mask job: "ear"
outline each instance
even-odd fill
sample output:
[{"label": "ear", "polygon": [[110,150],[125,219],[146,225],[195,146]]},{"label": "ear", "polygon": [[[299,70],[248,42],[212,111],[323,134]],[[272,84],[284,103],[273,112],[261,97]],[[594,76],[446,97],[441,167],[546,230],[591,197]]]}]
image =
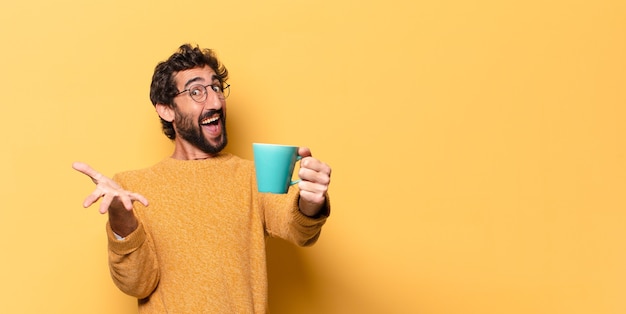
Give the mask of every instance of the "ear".
[{"label": "ear", "polygon": [[164,104],[157,103],[155,106],[158,114],[163,120],[170,122],[174,121],[175,114],[173,109],[171,106]]}]

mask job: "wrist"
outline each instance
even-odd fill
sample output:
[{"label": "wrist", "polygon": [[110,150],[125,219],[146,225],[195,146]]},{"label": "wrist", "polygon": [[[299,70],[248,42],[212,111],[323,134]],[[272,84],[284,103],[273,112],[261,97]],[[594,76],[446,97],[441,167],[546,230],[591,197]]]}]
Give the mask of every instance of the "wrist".
[{"label": "wrist", "polygon": [[326,199],[320,204],[308,202],[300,198],[299,203],[299,210],[301,214],[310,218],[319,218],[323,216],[328,216],[329,212]]},{"label": "wrist", "polygon": [[111,228],[113,232],[121,237],[126,237],[138,228],[138,222],[132,211],[122,210],[121,212],[117,212],[109,211],[109,223]]}]

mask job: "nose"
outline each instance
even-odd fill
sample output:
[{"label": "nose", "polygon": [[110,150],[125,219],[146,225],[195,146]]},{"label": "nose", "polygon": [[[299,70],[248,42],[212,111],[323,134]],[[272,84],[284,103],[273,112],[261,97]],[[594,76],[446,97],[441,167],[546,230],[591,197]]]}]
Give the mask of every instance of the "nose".
[{"label": "nose", "polygon": [[211,109],[220,109],[225,106],[225,99],[224,99],[216,92],[211,89],[207,89],[207,97],[205,101],[205,107],[209,107]]}]

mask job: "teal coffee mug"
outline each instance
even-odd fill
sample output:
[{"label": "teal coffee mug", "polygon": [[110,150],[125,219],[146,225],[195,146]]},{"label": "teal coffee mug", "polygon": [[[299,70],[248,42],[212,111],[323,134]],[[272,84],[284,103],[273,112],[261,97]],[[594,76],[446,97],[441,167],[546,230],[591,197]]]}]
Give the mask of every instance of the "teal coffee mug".
[{"label": "teal coffee mug", "polygon": [[301,158],[298,154],[298,147],[285,145],[257,143],[253,143],[254,162],[256,171],[257,187],[259,192],[281,194],[287,193],[288,187],[301,181],[299,180],[291,181],[295,165]]}]

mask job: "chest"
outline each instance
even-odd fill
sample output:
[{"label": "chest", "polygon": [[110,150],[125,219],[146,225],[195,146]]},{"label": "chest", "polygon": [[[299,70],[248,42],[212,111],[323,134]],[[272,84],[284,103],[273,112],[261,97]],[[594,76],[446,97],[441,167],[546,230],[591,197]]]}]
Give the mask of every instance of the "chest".
[{"label": "chest", "polygon": [[251,238],[263,235],[263,228],[262,217],[254,204],[249,180],[231,180],[219,182],[213,178],[206,177],[202,178],[188,178],[184,180],[168,180],[164,178],[153,180],[149,186],[138,187],[143,195],[147,197],[150,203],[148,207],[137,207],[137,215],[153,238],[156,248],[161,251],[180,252],[186,250],[193,252],[204,251],[208,252],[227,247],[237,247],[246,243]]}]

